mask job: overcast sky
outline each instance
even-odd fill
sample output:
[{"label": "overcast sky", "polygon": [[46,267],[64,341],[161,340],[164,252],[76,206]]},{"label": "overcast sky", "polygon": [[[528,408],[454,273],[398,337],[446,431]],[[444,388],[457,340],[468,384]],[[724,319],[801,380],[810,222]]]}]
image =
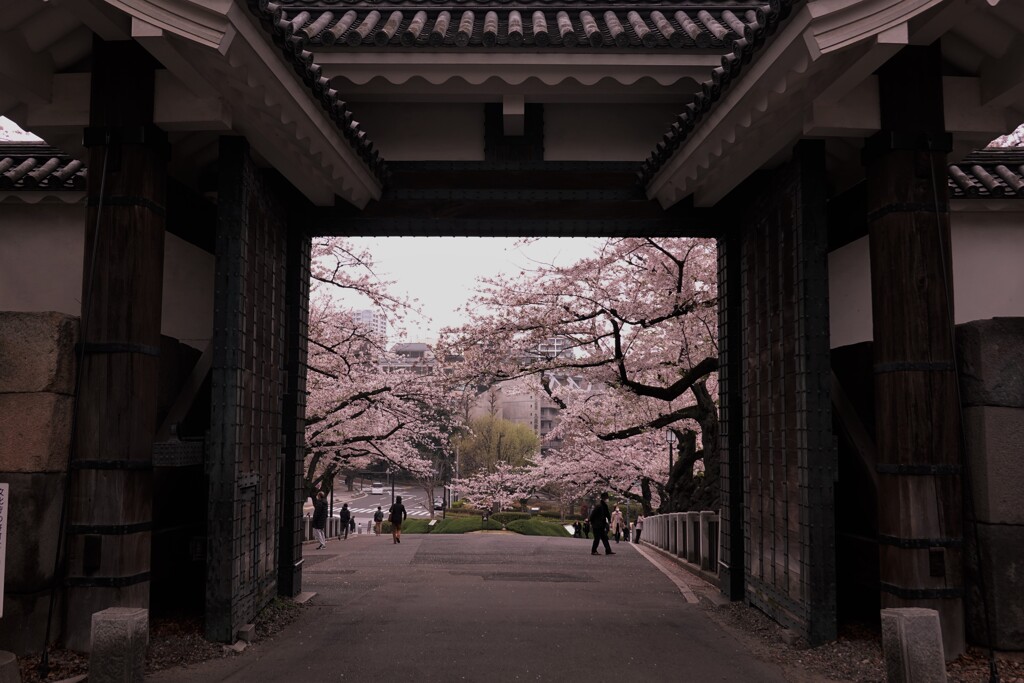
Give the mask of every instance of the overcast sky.
[{"label": "overcast sky", "polygon": [[[526,245],[518,245],[515,238],[451,238],[368,237],[351,239],[355,244],[371,251],[381,279],[396,281],[394,292],[419,300],[421,309],[433,320],[428,322],[409,321],[410,332],[406,341],[434,342],[441,327],[460,325],[463,321],[457,311],[473,293],[477,278],[496,275],[500,273],[513,274],[536,267],[540,263],[553,263],[560,266],[569,265],[589,255],[602,240],[575,238],[544,238]],[[365,301],[346,301],[348,305],[358,308],[368,307]],[[392,337],[391,343],[400,340]]]}]

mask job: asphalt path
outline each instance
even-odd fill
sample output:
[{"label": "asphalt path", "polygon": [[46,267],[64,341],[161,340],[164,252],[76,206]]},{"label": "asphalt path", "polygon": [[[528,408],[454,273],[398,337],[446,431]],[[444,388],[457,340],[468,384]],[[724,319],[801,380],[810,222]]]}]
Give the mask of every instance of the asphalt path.
[{"label": "asphalt path", "polygon": [[271,640],[257,643],[239,655],[146,677],[154,682],[345,681],[371,682],[526,681],[594,682],[611,681],[784,681],[779,667],[756,660],[742,645],[709,619],[693,597],[709,586],[672,565],[653,551],[638,552],[632,545],[611,543],[616,555],[591,556],[589,540],[533,537],[498,532],[450,536],[406,535],[397,546],[389,536],[364,536],[331,543],[325,552],[306,545],[302,590],[316,592],[296,621]]}]

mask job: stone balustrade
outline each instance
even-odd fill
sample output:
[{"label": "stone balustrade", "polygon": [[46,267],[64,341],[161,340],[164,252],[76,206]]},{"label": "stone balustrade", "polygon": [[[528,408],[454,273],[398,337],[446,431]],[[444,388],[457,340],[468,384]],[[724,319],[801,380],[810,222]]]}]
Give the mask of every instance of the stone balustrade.
[{"label": "stone balustrade", "polygon": [[683,512],[654,515],[645,518],[640,540],[645,542],[697,567],[703,571],[717,576],[719,567],[719,540],[720,520],[719,513],[712,511]]}]

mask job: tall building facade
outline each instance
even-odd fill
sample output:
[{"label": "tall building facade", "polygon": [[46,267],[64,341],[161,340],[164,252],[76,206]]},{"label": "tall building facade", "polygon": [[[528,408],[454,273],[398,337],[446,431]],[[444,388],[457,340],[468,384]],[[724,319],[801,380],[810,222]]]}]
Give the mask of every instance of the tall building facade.
[{"label": "tall building facade", "polygon": [[383,312],[378,309],[364,309],[353,312],[353,318],[356,324],[366,330],[373,336],[380,340],[382,344],[386,344],[387,336],[387,319]]}]

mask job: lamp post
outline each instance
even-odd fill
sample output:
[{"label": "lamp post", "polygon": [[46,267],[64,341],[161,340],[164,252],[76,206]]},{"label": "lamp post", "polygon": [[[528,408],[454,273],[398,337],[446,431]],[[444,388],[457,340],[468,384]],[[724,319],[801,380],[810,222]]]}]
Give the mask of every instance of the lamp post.
[{"label": "lamp post", "polygon": [[673,465],[673,446],[677,441],[677,434],[671,429],[666,430],[666,439],[668,446],[669,474],[669,479],[671,476],[671,472]]}]

